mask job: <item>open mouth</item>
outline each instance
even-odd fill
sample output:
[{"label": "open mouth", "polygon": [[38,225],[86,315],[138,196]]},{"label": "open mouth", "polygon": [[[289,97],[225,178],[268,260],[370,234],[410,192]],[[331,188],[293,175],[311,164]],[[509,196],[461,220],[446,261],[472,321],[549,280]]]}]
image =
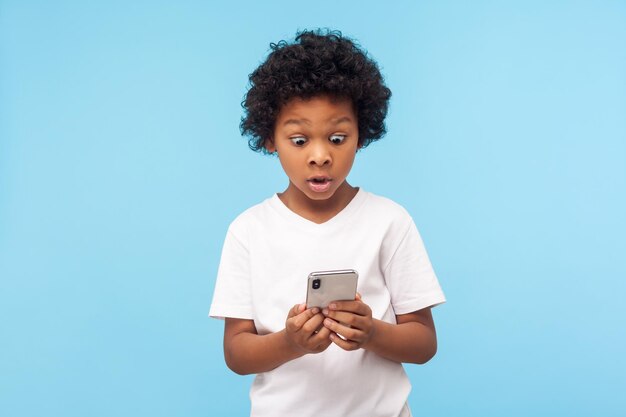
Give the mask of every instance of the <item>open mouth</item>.
[{"label": "open mouth", "polygon": [[332,179],[327,177],[315,177],[307,179],[307,181],[311,190],[315,192],[325,192],[329,190]]},{"label": "open mouth", "polygon": [[331,180],[330,178],[320,177],[318,178],[313,178],[308,181],[315,183],[316,184],[323,184],[327,182],[330,182]]}]

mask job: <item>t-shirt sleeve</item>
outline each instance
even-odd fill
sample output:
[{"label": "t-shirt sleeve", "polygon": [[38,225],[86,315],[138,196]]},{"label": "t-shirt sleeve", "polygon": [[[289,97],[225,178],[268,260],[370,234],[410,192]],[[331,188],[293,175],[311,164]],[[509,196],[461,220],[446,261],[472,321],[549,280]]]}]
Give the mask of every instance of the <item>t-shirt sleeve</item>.
[{"label": "t-shirt sleeve", "polygon": [[412,219],[411,219],[397,247],[384,271],[385,280],[391,296],[391,302],[396,315],[405,314],[428,307],[432,307],[446,302],[445,297],[434,272],[420,235]]},{"label": "t-shirt sleeve", "polygon": [[232,318],[253,319],[253,313],[250,286],[250,266],[249,253],[245,231],[233,223],[229,228],[223,246],[212,303],[209,312],[209,316],[215,318],[223,318],[228,317]]}]

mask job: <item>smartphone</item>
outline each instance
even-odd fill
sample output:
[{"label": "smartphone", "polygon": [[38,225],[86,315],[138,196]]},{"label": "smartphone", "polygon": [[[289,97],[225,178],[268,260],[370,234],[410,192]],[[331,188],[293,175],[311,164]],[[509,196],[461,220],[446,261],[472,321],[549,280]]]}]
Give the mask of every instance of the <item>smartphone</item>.
[{"label": "smartphone", "polygon": [[307,308],[318,307],[323,308],[327,307],[330,302],[342,300],[354,300],[356,296],[358,273],[354,270],[337,270],[313,272],[309,274],[308,281],[306,303]]}]

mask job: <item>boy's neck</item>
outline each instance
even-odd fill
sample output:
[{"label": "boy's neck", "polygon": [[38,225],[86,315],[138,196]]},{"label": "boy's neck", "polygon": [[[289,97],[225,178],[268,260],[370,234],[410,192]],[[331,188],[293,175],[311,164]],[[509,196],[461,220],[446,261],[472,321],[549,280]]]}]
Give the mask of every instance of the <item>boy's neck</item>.
[{"label": "boy's neck", "polygon": [[322,224],[336,216],[340,212],[349,204],[357,193],[359,189],[350,185],[345,181],[335,192],[330,198],[322,200],[314,200],[309,198],[291,183],[286,190],[282,193],[277,194],[280,199],[291,211],[308,220],[318,224]]}]

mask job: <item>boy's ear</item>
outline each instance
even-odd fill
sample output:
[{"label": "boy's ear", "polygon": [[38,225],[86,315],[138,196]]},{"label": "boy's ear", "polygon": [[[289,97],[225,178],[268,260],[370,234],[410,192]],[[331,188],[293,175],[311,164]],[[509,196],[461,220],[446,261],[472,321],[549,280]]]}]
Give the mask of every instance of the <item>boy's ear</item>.
[{"label": "boy's ear", "polygon": [[264,141],[264,146],[266,150],[270,153],[272,153],[276,152],[276,148],[274,143],[273,138],[269,138]]}]

